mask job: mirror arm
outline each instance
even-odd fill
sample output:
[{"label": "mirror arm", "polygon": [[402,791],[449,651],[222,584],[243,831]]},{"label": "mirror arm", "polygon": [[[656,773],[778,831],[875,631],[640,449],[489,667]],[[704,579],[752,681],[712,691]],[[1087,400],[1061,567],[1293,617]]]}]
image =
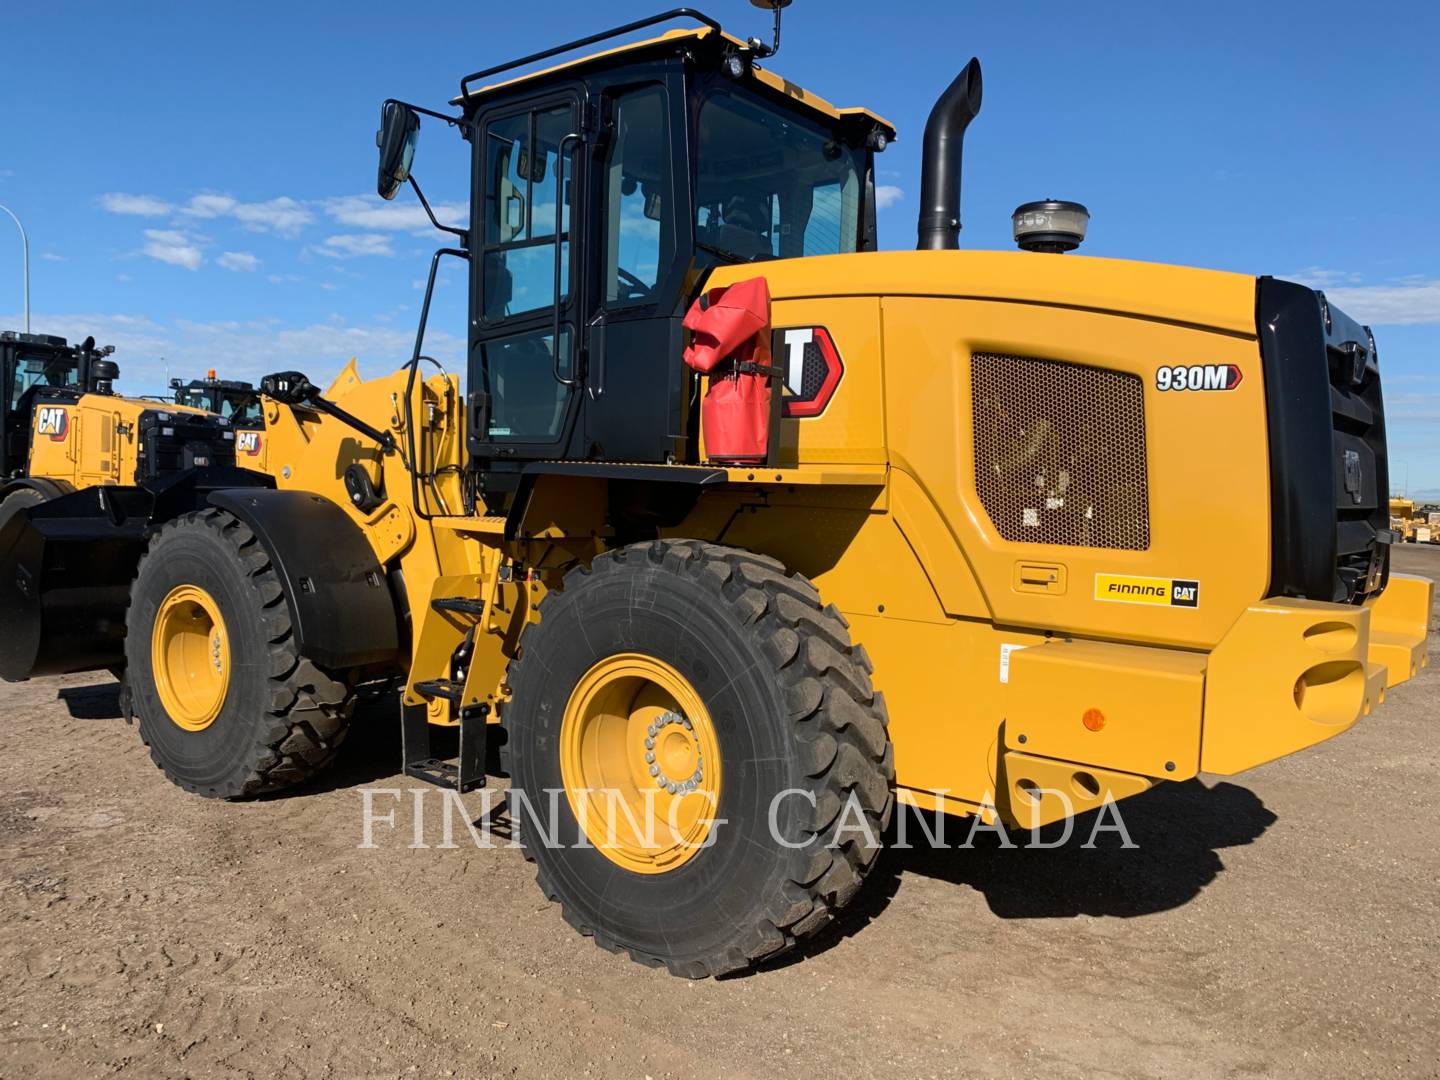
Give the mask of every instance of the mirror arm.
[{"label": "mirror arm", "polygon": [[432,224],[438,230],[443,231],[459,237],[463,245],[468,244],[469,234],[467,230],[441,224],[436,218],[413,173],[407,178]]},{"label": "mirror arm", "polygon": [[388,99],[382,104],[388,104],[392,103],[404,106],[416,112],[445,122],[451,126],[464,126],[464,116],[457,117],[441,113],[398,99]]}]

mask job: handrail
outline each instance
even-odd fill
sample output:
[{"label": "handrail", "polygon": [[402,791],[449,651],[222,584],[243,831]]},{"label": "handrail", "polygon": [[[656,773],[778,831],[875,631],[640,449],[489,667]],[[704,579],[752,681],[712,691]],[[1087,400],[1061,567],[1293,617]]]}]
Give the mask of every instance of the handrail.
[{"label": "handrail", "polygon": [[599,33],[516,60],[469,74],[461,79],[461,100],[468,96],[471,83],[542,60],[655,25],[681,18],[691,19],[719,33],[723,29],[718,21],[692,8],[681,7]]},{"label": "handrail", "polygon": [[417,456],[413,394],[422,355],[423,342],[440,259],[447,255],[470,261],[469,251],[453,248],[439,248],[433,255],[422,305],[412,357],[407,364],[409,368],[405,389],[404,417],[408,451],[407,470],[410,474],[412,502],[416,515],[423,520],[430,520],[434,515],[422,508],[419,495],[419,464]]},{"label": "handrail", "polygon": [[[574,233],[576,224],[575,213],[571,213],[569,234],[563,231],[565,201],[564,197],[565,151],[568,143],[583,141],[579,133],[568,133],[557,144],[556,169],[554,284],[553,335],[552,339],[553,359],[552,372],[556,381],[567,387],[577,386],[580,380],[574,377],[574,361],[571,365],[572,377],[567,378],[560,375],[562,293],[561,288],[563,243],[561,238]],[[572,271],[571,278],[576,277],[575,268],[574,246],[572,243],[570,264]],[[579,291],[572,289],[572,294]],[[572,296],[572,301],[579,298]]]}]

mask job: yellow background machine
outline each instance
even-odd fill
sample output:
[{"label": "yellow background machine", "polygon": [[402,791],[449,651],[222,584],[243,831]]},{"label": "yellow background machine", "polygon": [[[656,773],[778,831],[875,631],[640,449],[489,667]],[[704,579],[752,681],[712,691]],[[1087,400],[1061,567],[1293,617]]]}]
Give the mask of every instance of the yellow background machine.
[{"label": "yellow background machine", "polygon": [[[768,70],[774,47],[725,35],[713,21],[518,77],[513,71],[668,20],[674,12],[466,77],[452,115],[388,101],[381,111],[379,193],[391,198],[407,180],[422,116],[460,129],[474,149],[472,224],[436,255],[469,262],[471,315],[466,377],[430,371],[420,335],[409,365],[368,381],[351,365],[325,393],[293,371],[263,380],[267,470],[168,514],[155,498],[126,517],[144,550],[126,572],[125,681],[151,753],[173,781],[202,794],[234,798],[311,777],[343,740],[354,686],[401,672],[406,773],[465,792],[485,782],[485,746],[497,732],[527,855],[571,922],[606,945],[691,977],[730,971],[785,950],[851,900],[872,864],[894,803],[1035,826],[1204,771],[1235,773],[1345,731],[1424,664],[1431,582],[1391,573],[1381,372],[1372,335],[1309,288],[1268,278],[1058,254],[1079,244],[1074,204],[1036,204],[1016,219],[1025,252],[959,252],[960,140],[980,105],[980,68],[973,60],[938,101],[926,129],[918,251],[876,251],[874,163],[896,132],[868,110],[837,108]],[[770,362],[697,376],[681,362],[690,305],[761,277],[770,296],[764,339]],[[742,464],[707,453],[698,402],[720,379],[765,378],[775,394],[764,454]],[[0,586],[35,569],[28,533],[60,500],[0,528]],[[458,757],[441,758],[437,731],[458,726]]]}]

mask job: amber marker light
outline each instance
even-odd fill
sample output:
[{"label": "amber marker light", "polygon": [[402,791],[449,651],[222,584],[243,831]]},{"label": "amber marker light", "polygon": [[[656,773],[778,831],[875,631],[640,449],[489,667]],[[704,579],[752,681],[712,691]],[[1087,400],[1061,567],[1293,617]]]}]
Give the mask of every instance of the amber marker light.
[{"label": "amber marker light", "polygon": [[1106,723],[1106,718],[1102,711],[1096,708],[1090,708],[1085,711],[1082,717],[1082,722],[1086,729],[1092,732],[1098,732],[1102,730]]}]

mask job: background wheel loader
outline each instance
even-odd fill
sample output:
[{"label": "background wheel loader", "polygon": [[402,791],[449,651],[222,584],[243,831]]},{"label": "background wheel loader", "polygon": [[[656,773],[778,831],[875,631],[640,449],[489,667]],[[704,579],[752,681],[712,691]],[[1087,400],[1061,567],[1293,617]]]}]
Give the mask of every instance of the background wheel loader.
[{"label": "background wheel loader", "polygon": [[244,381],[219,379],[212,368],[205,378],[186,381],[172,378],[169,383],[175,403],[210,412],[227,418],[235,428],[252,429],[264,428],[259,394],[253,384]]},{"label": "background wheel loader", "polygon": [[[121,477],[65,512],[88,552],[103,543],[124,545],[106,563],[110,644],[122,645],[132,706],[158,766],[191,792],[230,798],[274,790],[312,776],[334,757],[356,684],[402,675],[403,771],[466,792],[483,784],[491,733],[502,733],[510,803],[543,892],[602,945],[693,978],[739,970],[822,928],[859,891],[895,805],[1040,825],[1201,771],[1235,773],[1345,731],[1424,663],[1431,583],[1390,573],[1382,378],[1373,337],[1316,291],[1270,278],[1062,255],[1083,240],[1084,214],[1074,203],[1026,204],[1015,228],[1025,252],[963,252],[958,249],[961,145],[982,100],[979,63],[972,61],[935,103],[925,133],[919,251],[876,251],[874,159],[896,135],[884,119],[862,109],[836,107],[770,71],[774,45],[738,38],[684,8],[466,76],[449,113],[388,100],[381,109],[379,191],[387,199],[408,182],[421,119],[456,129],[473,150],[472,220],[433,259],[413,359],[395,373],[364,381],[351,366],[326,393],[296,372],[262,380],[267,474],[230,487],[198,480],[170,498]],[[73,636],[53,646],[50,591],[66,576],[35,560],[45,509],[24,509],[0,531],[0,600],[49,656],[111,654]],[[424,326],[440,258],[458,258],[469,268],[468,356],[464,376],[431,370]],[[458,728],[458,756],[441,756],[440,727]],[[615,45],[640,30],[684,20],[658,37]]]},{"label": "background wheel loader", "polygon": [[[103,668],[123,668],[123,613],[152,510],[169,515],[202,501],[207,488],[269,483],[264,476],[236,473],[235,432],[229,420],[192,407],[117,396],[112,387],[120,372],[111,347],[96,348],[93,338],[71,347],[63,337],[0,332],[0,555],[7,593],[0,605],[0,674],[9,679]],[[144,508],[144,521],[133,517]]]},{"label": "background wheel loader", "polygon": [[258,392],[252,383],[238,380],[219,379],[212,368],[204,379],[189,380],[171,379],[169,383],[176,404],[207,411],[226,418],[235,430],[235,453],[237,464],[252,471],[265,472],[267,467],[262,403]]}]

